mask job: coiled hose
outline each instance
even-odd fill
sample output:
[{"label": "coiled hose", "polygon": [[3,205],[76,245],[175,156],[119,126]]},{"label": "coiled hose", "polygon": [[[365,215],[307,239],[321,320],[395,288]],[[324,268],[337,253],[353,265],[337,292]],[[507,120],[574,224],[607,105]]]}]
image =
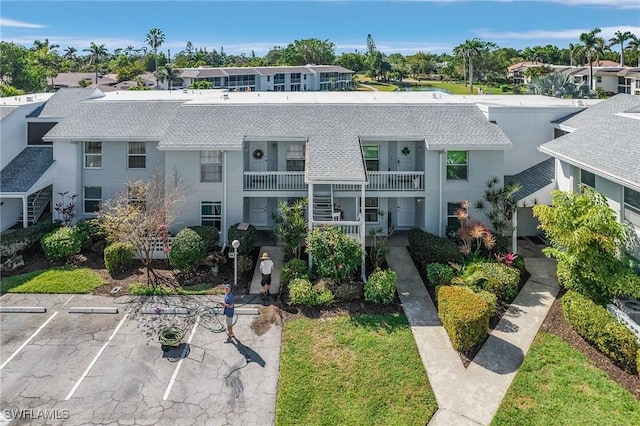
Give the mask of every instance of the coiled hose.
[{"label": "coiled hose", "polygon": [[159,335],[159,340],[162,346],[176,346],[180,343],[183,338],[185,334],[185,330],[179,327],[171,326],[172,327],[167,327],[162,330]]}]

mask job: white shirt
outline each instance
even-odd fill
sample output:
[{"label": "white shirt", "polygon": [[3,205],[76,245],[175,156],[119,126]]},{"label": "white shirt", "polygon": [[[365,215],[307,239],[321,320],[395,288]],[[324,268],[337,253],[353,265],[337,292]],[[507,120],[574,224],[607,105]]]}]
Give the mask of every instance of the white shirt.
[{"label": "white shirt", "polygon": [[272,273],[273,263],[270,259],[267,259],[260,262],[260,269],[261,273],[268,275]]}]

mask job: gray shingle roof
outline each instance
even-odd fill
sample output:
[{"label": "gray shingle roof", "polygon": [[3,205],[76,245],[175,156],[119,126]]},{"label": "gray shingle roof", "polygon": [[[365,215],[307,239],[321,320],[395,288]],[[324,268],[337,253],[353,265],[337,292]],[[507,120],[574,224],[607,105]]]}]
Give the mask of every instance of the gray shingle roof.
[{"label": "gray shingle roof", "polygon": [[586,126],[594,125],[607,125],[610,116],[615,113],[622,112],[640,105],[640,97],[628,94],[619,94],[609,99],[598,103],[577,114],[571,115],[564,119],[555,121],[564,126],[575,129],[579,129]]},{"label": "gray shingle roof", "polygon": [[[632,95],[618,95],[596,105],[571,119],[580,124],[579,129],[540,146],[540,150],[548,154],[627,186],[640,189],[640,116],[635,118],[618,115],[615,113],[637,109],[640,105],[640,98]],[[594,108],[598,108],[599,114],[594,114]],[[589,120],[585,120],[581,115],[587,115]],[[635,112],[634,115],[640,115],[640,112]]]},{"label": "gray shingle roof", "polygon": [[[182,102],[139,102],[133,101],[121,102],[111,101],[107,102],[97,101],[88,101],[81,103],[74,114],[67,117],[47,133],[43,139],[49,140],[53,138],[90,139],[99,138],[105,140],[116,138],[133,138],[143,140],[159,140],[170,124]],[[207,123],[199,123],[201,127]]]},{"label": "gray shingle roof", "polygon": [[519,183],[522,187],[515,195],[515,197],[521,200],[552,183],[555,178],[555,161],[553,158],[549,158],[515,175],[503,177],[506,184],[511,183]]},{"label": "gray shingle roof", "polygon": [[67,88],[58,90],[46,103],[39,117],[44,118],[61,118],[76,114],[79,110],[81,101],[88,99],[94,99],[104,95],[100,91],[94,88]]},{"label": "gray shingle roof", "polygon": [[42,175],[53,163],[53,147],[27,147],[10,162],[0,173],[0,184],[1,192],[6,193],[26,193],[37,181]]}]

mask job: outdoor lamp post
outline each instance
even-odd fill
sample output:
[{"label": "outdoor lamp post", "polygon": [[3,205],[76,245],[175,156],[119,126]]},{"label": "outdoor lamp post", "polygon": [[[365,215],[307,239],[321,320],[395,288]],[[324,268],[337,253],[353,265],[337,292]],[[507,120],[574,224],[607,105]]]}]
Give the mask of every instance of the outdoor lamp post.
[{"label": "outdoor lamp post", "polygon": [[241,243],[237,240],[233,240],[232,242],[232,246],[234,250],[234,286],[237,286],[237,250]]}]

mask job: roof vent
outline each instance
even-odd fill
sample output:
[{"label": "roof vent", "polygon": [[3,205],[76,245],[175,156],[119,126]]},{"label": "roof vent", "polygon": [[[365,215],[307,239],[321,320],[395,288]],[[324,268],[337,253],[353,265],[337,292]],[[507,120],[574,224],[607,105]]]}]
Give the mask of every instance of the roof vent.
[{"label": "roof vent", "polygon": [[228,100],[229,98],[229,97],[228,93],[223,93],[222,95],[222,99],[224,100]]},{"label": "roof vent", "polygon": [[33,97],[31,96],[27,96],[26,98],[26,102],[33,102]]},{"label": "roof vent", "polygon": [[187,92],[188,94],[188,89],[185,88],[181,91],[186,94]]}]

